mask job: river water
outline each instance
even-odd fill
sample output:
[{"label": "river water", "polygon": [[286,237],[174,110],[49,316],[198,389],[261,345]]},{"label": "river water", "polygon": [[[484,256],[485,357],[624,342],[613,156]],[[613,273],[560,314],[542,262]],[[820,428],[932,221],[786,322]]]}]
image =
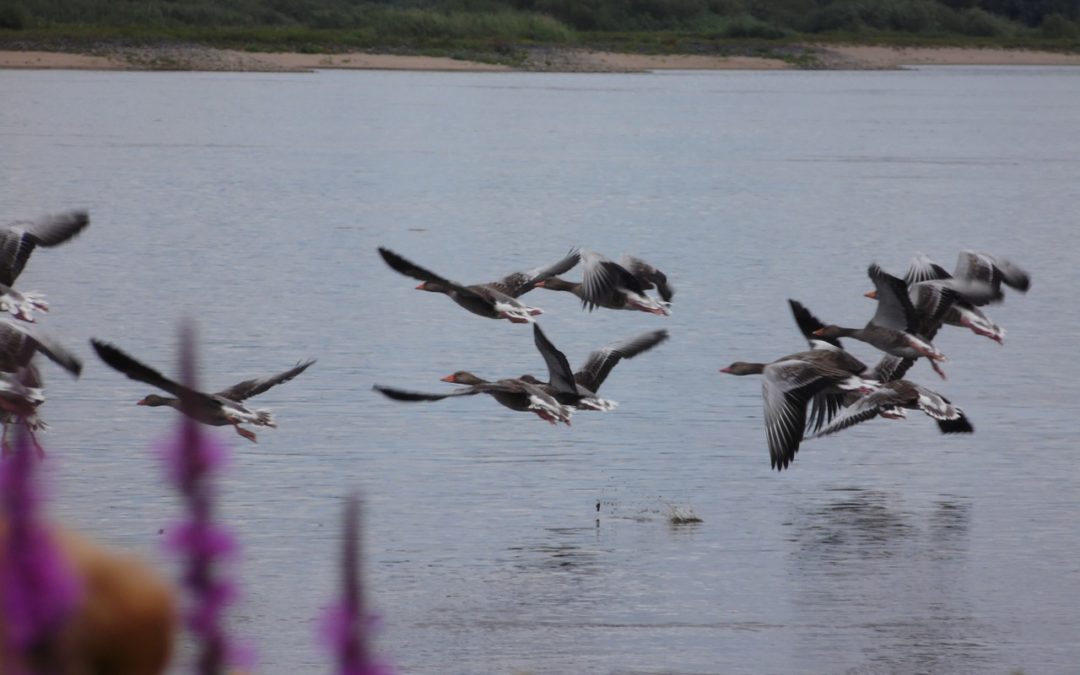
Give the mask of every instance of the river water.
[{"label": "river water", "polygon": [[[276,412],[281,428],[261,431],[255,446],[226,429],[213,430],[235,450],[219,499],[244,548],[233,573],[243,581],[231,631],[258,647],[260,673],[328,672],[314,637],[316,616],[334,594],[342,497],[354,489],[364,496],[367,593],[382,622],[377,647],[407,673],[1064,673],[1080,665],[1080,491],[1075,424],[1080,393],[1077,205],[1080,201],[1080,69],[986,67],[877,72],[676,72],[636,75],[325,72],[302,74],[0,72],[0,221],[76,207],[89,208],[93,224],[77,241],[35,253],[19,285],[49,294],[53,311],[41,323],[86,357],[80,381],[46,365],[52,515],[111,545],[132,549],[174,574],[159,535],[178,515],[151,448],[173,428],[175,412],[132,405],[150,390],[111,371],[92,355],[87,337],[107,339],[166,372],[175,372],[176,325],[183,315],[199,320],[204,383],[213,390],[318,357],[310,371],[256,399]],[[960,404],[977,428],[972,436],[944,437],[918,412],[905,422],[876,421],[803,446],[791,470],[769,470],[758,380],[718,374],[732,360],[770,360],[804,348],[785,301],[798,298],[827,321],[858,325],[872,314],[865,268],[873,260],[900,274],[912,254],[925,251],[949,269],[961,247],[1007,255],[1033,273],[1033,289],[989,310],[1008,331],[1004,348],[959,329],[944,330],[935,344],[950,357],[943,383],[921,362],[909,375]],[[525,300],[546,310],[541,325],[574,364],[608,341],[658,327],[670,328],[671,341],[617,368],[603,387],[617,411],[575,415],[573,427],[554,427],[480,397],[410,405],[382,399],[372,383],[440,392],[439,377],[464,368],[492,378],[544,372],[528,327],[478,318],[388,269],[374,251],[383,244],[451,278],[475,283],[555,260],[573,245],[642,256],[665,270],[677,290],[671,317],[581,309],[571,296],[538,289]],[[667,516],[690,508],[703,522],[673,526]]]}]

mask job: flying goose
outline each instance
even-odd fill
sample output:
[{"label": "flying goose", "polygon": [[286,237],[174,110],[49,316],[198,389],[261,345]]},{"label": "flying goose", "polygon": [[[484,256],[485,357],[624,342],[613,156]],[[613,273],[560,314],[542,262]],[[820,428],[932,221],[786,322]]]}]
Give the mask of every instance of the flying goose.
[{"label": "flying goose", "polygon": [[571,409],[563,405],[540,386],[517,379],[506,379],[495,381],[485,380],[467,371],[458,371],[443,378],[441,381],[464,385],[454,391],[443,393],[428,393],[411,391],[375,384],[373,389],[394,400],[409,402],[424,401],[436,401],[459,396],[471,396],[482,393],[490,395],[500,404],[512,410],[533,412],[542,419],[554,425],[560,422],[570,425]]},{"label": "flying goose", "polygon": [[96,339],[91,339],[91,344],[101,359],[108,365],[131,379],[159,388],[173,395],[175,399],[150,393],[136,404],[153,407],[168,406],[180,411],[200,423],[212,426],[232,425],[238,434],[253,442],[257,442],[255,433],[240,426],[246,424],[276,428],[276,422],[268,409],[249,409],[242,402],[266,391],[274,386],[291,380],[315,363],[314,359],[301,362],[291,369],[274,375],[246,380],[219,392],[210,394],[197,391],[169,379],[157,371],[139,362],[113,345]]},{"label": "flying goose", "polygon": [[421,281],[416,290],[444,293],[458,304],[474,314],[494,319],[506,319],[514,323],[533,323],[533,316],[543,313],[540,309],[527,306],[515,299],[531,290],[543,280],[571,269],[578,262],[579,256],[577,250],[572,250],[560,260],[550,265],[523,272],[515,272],[498,281],[482,284],[464,285],[444,278],[410,261],[389,249],[379,247],[378,251],[385,262],[394,270],[404,275]]},{"label": "flying goose", "polygon": [[39,455],[43,456],[44,452],[34,433],[47,426],[37,415],[37,409],[45,400],[42,377],[33,360],[33,356],[40,353],[77,378],[81,374],[82,362],[56,340],[36,327],[24,322],[0,318],[0,426],[0,446],[4,455],[8,452],[7,437],[8,426],[13,423],[23,423],[29,431],[29,436]]},{"label": "flying goose", "polygon": [[[613,309],[636,310],[664,316],[670,315],[670,304],[674,291],[668,283],[666,275],[655,267],[637,258],[625,255],[620,265],[593,251],[581,250],[580,257],[583,268],[583,280],[578,283],[566,281],[554,276],[535,285],[552,290],[571,292],[582,300],[582,306],[590,311],[598,307]],[[655,287],[661,297],[660,301],[646,295],[646,291]]]},{"label": "flying goose", "polygon": [[32,322],[34,311],[48,311],[48,305],[43,295],[34,293],[21,293],[12,288],[26,265],[36,246],[53,247],[65,242],[77,235],[90,223],[87,211],[78,210],[44,216],[36,219],[16,221],[0,228],[0,311],[5,311],[22,320]]},{"label": "flying goose", "polygon": [[877,390],[856,398],[830,423],[809,438],[816,438],[832,434],[878,416],[888,419],[906,419],[906,409],[920,410],[936,421],[942,434],[961,433],[970,433],[975,430],[962,410],[939,393],[907,380],[883,381]]},{"label": "flying goose", "polygon": [[921,300],[941,288],[949,288],[957,294],[952,307],[943,318],[944,324],[968,328],[973,332],[1003,344],[1004,330],[990,319],[979,307],[1003,299],[1000,287],[1004,283],[1024,292],[1030,287],[1030,277],[1026,272],[1006,261],[965,250],[959,254],[955,277],[924,254],[918,254],[911,260],[904,278],[917,308]]},{"label": "flying goose", "polygon": [[[913,306],[904,281],[885,272],[875,263],[868,268],[868,274],[876,288],[877,309],[874,316],[864,328],[858,329],[829,325],[814,331],[815,336],[823,338],[850,337],[867,343],[889,354],[913,360],[922,356],[927,358],[935,370],[944,380],[945,376],[936,362],[945,360],[945,356],[934,347],[930,340],[920,335],[920,316]],[[940,323],[940,318],[935,315],[921,318],[925,325]],[[943,302],[938,308],[942,313],[948,308]]]},{"label": "flying goose", "polygon": [[655,330],[614,342],[590,353],[582,367],[576,372],[572,371],[565,355],[553,345],[536,323],[534,327],[534,340],[548,367],[549,382],[542,382],[530,375],[521,375],[520,380],[541,386],[545,391],[555,397],[560,403],[580,409],[610,410],[617,406],[614,402],[599,398],[597,391],[613,368],[624,358],[629,359],[654,347],[668,338],[668,330]]},{"label": "flying goose", "polygon": [[719,371],[735,375],[761,374],[765,426],[772,467],[778,470],[786,468],[794,459],[804,435],[807,424],[807,405],[820,392],[873,391],[878,383],[860,377],[867,367],[844,350],[817,349],[788,355],[770,363],[735,362]]}]

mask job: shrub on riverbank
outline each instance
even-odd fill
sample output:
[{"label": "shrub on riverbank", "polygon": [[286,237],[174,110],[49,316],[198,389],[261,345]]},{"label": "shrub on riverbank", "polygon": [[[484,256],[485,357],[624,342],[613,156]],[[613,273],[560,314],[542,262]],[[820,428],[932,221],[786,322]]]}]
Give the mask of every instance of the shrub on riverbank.
[{"label": "shrub on riverbank", "polygon": [[395,1],[351,0],[151,0],[118,3],[111,0],[23,0],[16,5],[0,0],[0,42],[39,45],[55,40],[83,43],[94,40],[135,42],[186,41],[215,46],[273,50],[324,51],[363,49],[422,52],[484,52],[507,55],[525,45],[603,46],[617,34],[624,50],[679,51],[687,45],[713,44],[710,50],[722,49],[721,43],[744,40],[784,42],[849,41],[858,43],[993,46],[1080,50],[1080,0],[1024,2],[1023,11],[1003,0],[401,0]]}]

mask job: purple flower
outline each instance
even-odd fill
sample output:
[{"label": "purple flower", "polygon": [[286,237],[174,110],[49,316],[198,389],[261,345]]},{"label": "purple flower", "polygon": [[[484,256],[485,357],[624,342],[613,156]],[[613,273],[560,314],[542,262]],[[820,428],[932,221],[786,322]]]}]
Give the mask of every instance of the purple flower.
[{"label": "purple flower", "polygon": [[364,613],[360,568],[359,509],[358,501],[354,495],[347,500],[344,524],[342,569],[343,585],[343,597],[339,602],[326,610],[320,623],[320,634],[322,641],[336,658],[339,675],[395,675],[395,670],[391,664],[374,657],[370,650],[369,637],[378,623],[378,618]]},{"label": "purple flower", "polygon": [[[237,596],[234,584],[219,574],[219,563],[233,556],[237,547],[234,538],[228,529],[213,522],[214,494],[212,480],[215,472],[227,464],[228,452],[224,445],[204,433],[200,426],[188,415],[182,415],[177,435],[162,445],[159,451],[165,464],[168,479],[178,490],[187,510],[188,518],[171,529],[166,545],[173,552],[185,557],[185,569],[182,575],[183,584],[191,596],[190,606],[185,613],[186,624],[198,641],[197,671],[203,675],[214,675],[224,672],[226,664],[252,666],[251,650],[238,648],[229,641],[224,628],[224,612]],[[182,382],[193,391],[197,389],[195,379],[196,368],[193,330],[186,323],[181,329],[181,360]]]},{"label": "purple flower", "polygon": [[[7,536],[0,551],[0,596],[6,632],[7,648],[1,651],[8,654],[48,653],[51,643],[75,610],[82,594],[82,584],[71,563],[62,554],[50,533],[40,519],[39,507],[42,500],[38,492],[34,473],[38,460],[33,453],[27,433],[21,421],[17,425],[15,450],[0,466],[0,497],[4,517],[8,525]],[[0,664],[0,671],[15,670],[10,664]]]}]

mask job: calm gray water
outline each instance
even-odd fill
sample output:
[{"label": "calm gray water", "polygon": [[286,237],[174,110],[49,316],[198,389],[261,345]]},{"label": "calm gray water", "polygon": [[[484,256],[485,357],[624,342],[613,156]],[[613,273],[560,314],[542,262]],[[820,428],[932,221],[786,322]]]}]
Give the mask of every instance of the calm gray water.
[{"label": "calm gray water", "polygon": [[[1080,480],[1075,429],[1080,394],[1077,205],[1080,201],[1080,69],[929,68],[906,72],[606,75],[329,72],[302,75],[0,72],[0,221],[78,206],[91,209],[92,228],[61,250],[36,252],[21,286],[48,293],[54,309],[42,323],[85,355],[87,368],[77,383],[51,367],[47,418],[54,515],[111,544],[129,547],[174,572],[157,535],[178,513],[150,448],[172,428],[174,412],[133,406],[148,390],[98,363],[85,339],[103,337],[172,373],[177,321],[187,314],[200,319],[204,382],[215,389],[316,356],[315,368],[260,398],[280,419],[254,446],[227,429],[215,431],[236,450],[221,499],[242,540],[244,595],[231,626],[259,648],[261,673],[328,672],[314,639],[314,618],[334,593],[341,497],[355,488],[365,497],[367,569],[371,601],[384,620],[378,646],[407,673],[1009,673],[1073,673],[1080,662]],[[978,429],[972,437],[942,437],[928,418],[872,423],[804,446],[791,471],[769,471],[758,380],[720,375],[717,369],[737,359],[769,360],[804,348],[785,301],[797,297],[825,319],[856,325],[870,316],[865,268],[873,259],[899,273],[919,250],[950,267],[964,246],[1010,256],[1033,271],[1033,289],[990,311],[1008,330],[1005,347],[954,329],[936,342],[951,358],[943,383],[922,363],[910,374],[962,405]],[[616,369],[604,389],[621,407],[611,414],[578,414],[572,428],[555,428],[481,398],[410,405],[384,400],[369,389],[374,382],[439,391],[438,378],[463,367],[494,377],[544,372],[528,327],[480,319],[389,270],[374,253],[385,244],[452,278],[474,283],[556,259],[572,245],[641,255],[666,270],[678,289],[672,318],[625,312],[582,313],[570,296],[539,290],[526,299],[545,309],[542,326],[575,364],[607,341],[665,325],[669,343]],[[666,517],[670,507],[693,508],[703,523],[672,527]]]}]

